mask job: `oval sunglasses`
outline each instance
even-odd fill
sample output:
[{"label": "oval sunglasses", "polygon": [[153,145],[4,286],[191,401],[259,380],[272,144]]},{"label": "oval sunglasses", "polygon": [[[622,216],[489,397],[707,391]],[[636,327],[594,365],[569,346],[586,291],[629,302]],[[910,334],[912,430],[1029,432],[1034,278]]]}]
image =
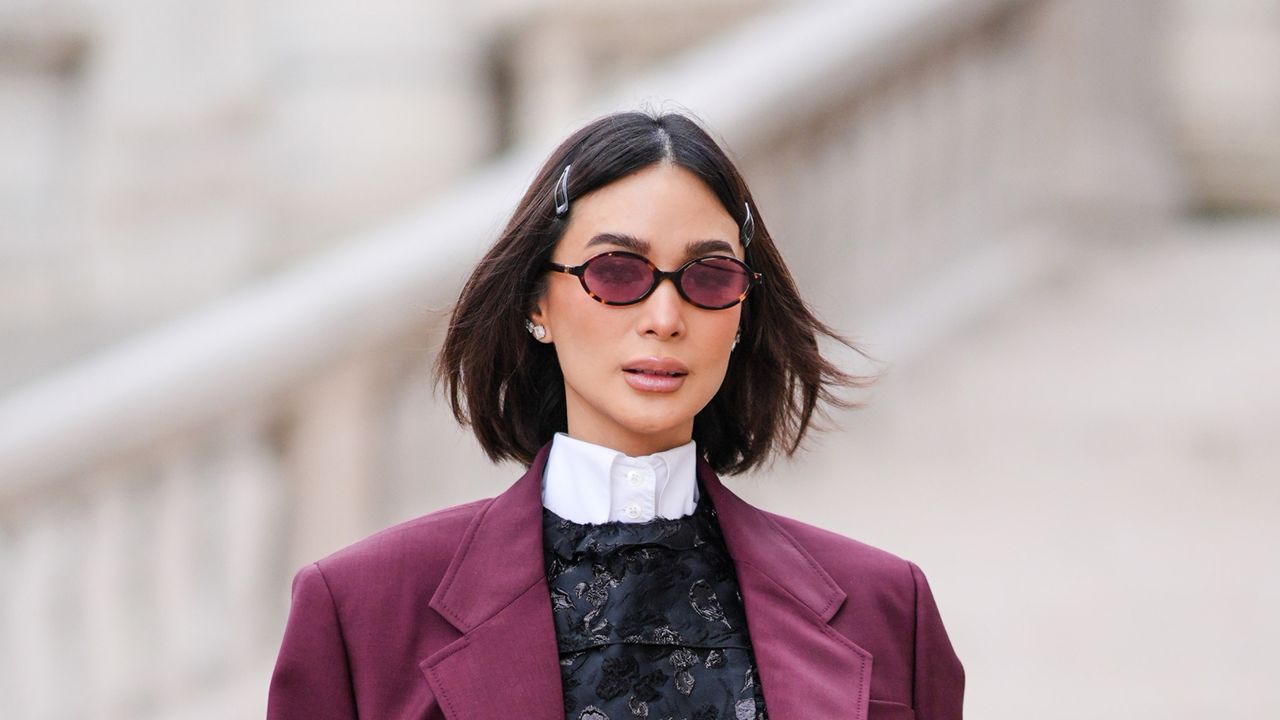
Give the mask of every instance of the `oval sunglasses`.
[{"label": "oval sunglasses", "polygon": [[727,309],[742,302],[752,288],[763,282],[762,274],[751,270],[746,264],[735,258],[724,256],[708,256],[692,259],[674,271],[661,271],[644,256],[624,251],[612,251],[597,255],[576,266],[569,266],[553,262],[547,264],[549,270],[577,276],[585,292],[594,299],[606,305],[621,306],[639,303],[651,294],[663,279],[670,278],[682,298],[697,307],[712,310]]}]

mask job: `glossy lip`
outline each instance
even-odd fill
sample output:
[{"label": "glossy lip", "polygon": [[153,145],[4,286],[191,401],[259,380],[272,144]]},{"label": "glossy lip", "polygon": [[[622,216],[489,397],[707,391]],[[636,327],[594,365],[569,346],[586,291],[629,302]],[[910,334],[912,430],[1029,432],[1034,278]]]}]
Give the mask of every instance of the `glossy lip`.
[{"label": "glossy lip", "polygon": [[[623,368],[625,381],[636,391],[658,393],[673,393],[681,387],[688,372],[687,366],[672,358],[663,358],[649,357],[628,362]],[[678,373],[673,375],[668,373]]]},{"label": "glossy lip", "polygon": [[648,357],[629,361],[623,365],[623,371],[646,371],[660,373],[676,373],[680,375],[687,375],[689,371],[685,364],[673,358]]}]

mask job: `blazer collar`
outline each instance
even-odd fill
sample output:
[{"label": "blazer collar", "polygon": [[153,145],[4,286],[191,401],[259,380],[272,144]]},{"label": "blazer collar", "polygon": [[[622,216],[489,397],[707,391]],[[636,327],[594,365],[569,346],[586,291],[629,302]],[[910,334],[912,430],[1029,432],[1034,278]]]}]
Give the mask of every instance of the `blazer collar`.
[{"label": "blazer collar", "polygon": [[540,451],[527,471],[515,484],[497,496],[474,518],[463,537],[452,561],[429,605],[463,633],[470,631],[499,612],[538,581],[546,582],[542,546],[542,514],[541,481],[551,446],[549,442]]},{"label": "blazer collar", "polygon": [[551,444],[544,446],[526,473],[515,484],[488,503],[471,522],[429,605],[463,634],[458,639],[418,663],[448,720],[499,720],[516,716],[538,720],[564,720],[558,651],[542,551],[541,479]]},{"label": "blazer collar", "polygon": [[[564,719],[557,645],[543,561],[541,480],[550,444],[543,447],[526,473],[507,490],[493,499],[471,522],[429,606],[456,627],[463,637],[421,661],[420,667],[449,720],[521,717]],[[810,717],[866,718],[871,668],[871,655],[827,625],[847,597],[831,577],[777,522],[727,489],[705,461],[699,459],[698,476],[717,513],[730,556],[734,559],[765,700],[772,720],[799,720]]]},{"label": "blazer collar", "polygon": [[748,503],[725,487],[707,462],[699,457],[698,475],[715,508],[729,553],[736,565],[749,564],[773,582],[786,589],[824,622],[828,622],[846,600],[846,595],[826,571],[784,530],[764,512]]},{"label": "blazer collar", "polygon": [[700,459],[699,477],[715,507],[728,551],[735,564],[753,648],[769,716],[773,720],[802,720],[806,718],[843,718],[866,720],[870,696],[872,655],[827,624],[848,598],[845,593],[817,561],[787,532],[765,512],[746,502],[723,485],[709,465]]}]

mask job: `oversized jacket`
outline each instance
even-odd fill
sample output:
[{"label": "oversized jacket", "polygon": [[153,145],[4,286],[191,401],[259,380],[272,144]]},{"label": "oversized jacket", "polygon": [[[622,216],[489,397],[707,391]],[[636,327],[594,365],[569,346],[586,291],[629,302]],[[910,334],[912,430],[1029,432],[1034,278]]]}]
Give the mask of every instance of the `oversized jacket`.
[{"label": "oversized jacket", "polygon": [[[495,497],[441,510],[384,530],[299,571],[294,580],[291,609],[270,688],[267,720],[497,720],[564,720],[560,668],[542,551],[541,481],[549,444],[515,485]],[[854,540],[754,507],[726,488],[701,459],[697,476],[715,508],[738,577],[764,697],[771,720],[961,720],[964,677],[924,575],[914,564]]]}]

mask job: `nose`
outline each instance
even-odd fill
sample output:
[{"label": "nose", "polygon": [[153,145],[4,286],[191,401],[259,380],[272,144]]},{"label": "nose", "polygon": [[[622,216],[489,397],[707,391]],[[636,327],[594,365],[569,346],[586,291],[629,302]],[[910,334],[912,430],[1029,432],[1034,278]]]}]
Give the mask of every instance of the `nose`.
[{"label": "nose", "polygon": [[684,318],[685,302],[678,292],[672,279],[664,278],[653,291],[639,306],[641,315],[637,330],[641,334],[663,340],[679,336],[685,331]]}]

